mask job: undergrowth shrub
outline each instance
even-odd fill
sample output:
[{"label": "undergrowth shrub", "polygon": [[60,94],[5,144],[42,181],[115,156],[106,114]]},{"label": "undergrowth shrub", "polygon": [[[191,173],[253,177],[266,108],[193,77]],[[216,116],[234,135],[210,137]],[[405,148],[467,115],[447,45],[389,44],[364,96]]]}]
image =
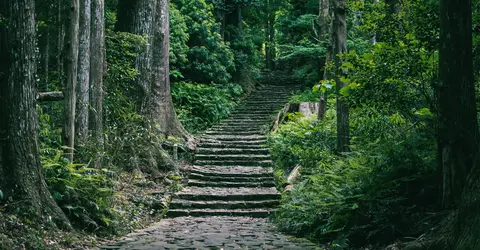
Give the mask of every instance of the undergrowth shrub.
[{"label": "undergrowth shrub", "polygon": [[[292,190],[284,192],[281,205],[276,214],[276,220],[281,230],[300,236],[305,236],[317,241],[328,242],[335,248],[341,249],[369,244],[386,244],[397,238],[419,236],[420,232],[430,223],[427,214],[434,210],[433,204],[436,197],[436,184],[433,177],[435,173],[435,141],[431,132],[425,129],[425,122],[421,119],[415,121],[407,119],[398,114],[386,115],[379,114],[368,116],[362,111],[351,110],[352,140],[352,152],[343,155],[335,153],[335,113],[333,109],[329,109],[324,121],[317,121],[315,117],[307,118],[301,117],[282,124],[277,132],[269,137],[270,148],[276,164],[276,170],[286,176],[296,164],[302,165],[300,177]],[[334,106],[332,99],[329,106]]]},{"label": "undergrowth shrub", "polygon": [[114,180],[110,177],[113,173],[105,169],[95,169],[83,164],[73,164],[63,157],[63,152],[57,149],[45,148],[41,150],[41,157],[46,181],[49,189],[56,202],[69,218],[72,223],[79,228],[95,231],[100,229],[105,230],[114,230],[115,219],[117,215],[110,207],[114,197]]},{"label": "undergrowth shrub", "polygon": [[181,83],[177,83],[172,86],[172,96],[176,111],[180,120],[184,126],[189,132],[194,133],[204,130],[213,124],[227,117],[233,109],[236,103],[235,101],[240,97],[243,92],[242,88],[238,85],[233,84],[221,85],[206,85],[187,82],[183,82]]}]

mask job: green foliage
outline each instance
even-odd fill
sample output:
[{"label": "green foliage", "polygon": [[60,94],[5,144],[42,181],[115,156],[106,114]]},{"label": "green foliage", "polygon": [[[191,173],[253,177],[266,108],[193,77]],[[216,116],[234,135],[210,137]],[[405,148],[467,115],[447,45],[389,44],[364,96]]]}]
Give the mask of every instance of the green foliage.
[{"label": "green foliage", "polygon": [[320,93],[316,92],[313,92],[309,90],[304,90],[306,91],[298,91],[293,94],[289,99],[289,103],[312,102],[319,102],[320,98]]},{"label": "green foliage", "polygon": [[228,83],[231,78],[231,74],[235,71],[234,56],[228,44],[224,43],[219,32],[219,24],[217,23],[213,14],[213,5],[207,4],[205,0],[176,0],[171,3],[173,3],[183,16],[186,25],[189,38],[187,44],[189,48],[187,53],[188,57],[188,63],[179,66],[184,77],[188,80],[204,84],[212,84],[210,83],[224,84]]},{"label": "green foliage", "polygon": [[184,17],[174,4],[170,4],[170,27],[173,27],[170,31],[170,74],[174,81],[178,80],[184,77],[181,72],[181,69],[187,65],[188,61],[187,55],[189,48],[187,44],[190,36],[188,32],[188,28]]},{"label": "green foliage", "polygon": [[291,0],[285,2],[283,7],[277,12],[276,27],[276,40],[278,53],[277,64],[286,69],[292,69],[296,79],[300,79],[307,84],[312,84],[321,79],[322,73],[321,68],[325,60],[328,37],[318,37],[318,20],[319,2],[311,0],[303,1]]},{"label": "green foliage", "polygon": [[394,116],[387,117],[370,115],[366,116],[360,112],[353,113],[353,131],[359,131],[352,146],[353,152],[343,156],[334,154],[335,142],[335,121],[334,111],[329,109],[325,119],[320,122],[314,118],[300,118],[282,125],[278,131],[269,138],[272,153],[278,170],[289,172],[297,163],[302,166],[300,179],[290,193],[284,193],[281,206],[276,215],[276,220],[282,230],[300,236],[307,236],[319,241],[326,241],[335,244],[355,246],[380,243],[385,244],[398,237],[417,235],[415,229],[422,226],[416,221],[432,209],[433,200],[435,200],[435,183],[428,181],[435,171],[435,144],[432,136],[421,124],[399,119]]},{"label": "green foliage", "polygon": [[[435,181],[436,161],[436,150],[434,126],[435,105],[433,95],[437,75],[438,55],[436,51],[438,31],[436,11],[439,5],[435,1],[419,0],[402,1],[402,12],[392,15],[388,6],[382,2],[374,5],[363,1],[349,1],[349,7],[356,15],[361,14],[361,22],[349,14],[349,53],[341,56],[344,62],[339,69],[327,64],[335,75],[341,72],[347,76],[340,79],[349,85],[340,90],[340,96],[336,96],[330,92],[329,107],[334,107],[335,98],[343,98],[349,105],[352,152],[342,155],[335,154],[335,117],[333,108],[328,109],[326,118],[320,122],[303,118],[286,123],[269,140],[277,166],[277,171],[284,171],[283,177],[297,164],[302,164],[301,177],[291,192],[285,193],[276,219],[282,230],[328,243],[337,248],[353,248],[370,244],[387,244],[401,237],[417,237],[425,231],[431,221],[427,214],[435,210],[435,202],[437,195],[437,185]],[[334,88],[335,82],[329,79],[318,83],[314,88],[316,92]],[[292,99],[308,98],[310,93],[296,94]],[[374,33],[377,40],[376,45],[368,42]]]},{"label": "green foliage", "polygon": [[[258,48],[261,47],[261,43],[259,44],[255,42],[256,38],[254,34],[256,31],[249,26],[245,24],[240,31],[237,27],[229,26],[226,29],[226,33],[229,33],[229,36],[234,37],[230,44],[234,54],[235,64],[237,75],[241,75],[252,74],[255,78],[259,78],[259,69],[262,63],[262,56]],[[243,79],[236,79],[239,80],[245,80]]]},{"label": "green foliage", "polygon": [[179,119],[188,131],[194,133],[204,130],[213,124],[227,117],[235,105],[235,101],[243,92],[242,88],[238,85],[231,84],[227,85],[207,85],[184,82],[180,83],[174,84],[172,88],[172,96]]},{"label": "green foliage", "polygon": [[113,173],[105,169],[98,170],[90,168],[85,165],[69,163],[63,156],[63,152],[60,150],[45,148],[42,151],[42,163],[44,170],[45,178],[49,189],[57,203],[74,224],[80,228],[95,230],[112,228],[113,223],[115,222],[116,214],[111,207],[111,203],[115,192],[113,191],[114,183],[107,175],[112,175]]}]

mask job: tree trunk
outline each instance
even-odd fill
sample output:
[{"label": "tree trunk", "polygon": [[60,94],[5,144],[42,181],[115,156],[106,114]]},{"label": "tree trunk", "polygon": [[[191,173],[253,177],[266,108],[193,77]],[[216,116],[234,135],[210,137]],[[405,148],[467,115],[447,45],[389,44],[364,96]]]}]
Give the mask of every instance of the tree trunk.
[{"label": "tree trunk", "polygon": [[169,0],[157,0],[156,13],[154,22],[153,43],[152,64],[152,73],[151,96],[148,109],[150,118],[159,126],[160,132],[166,136],[175,136],[183,138],[191,139],[191,137],[186,131],[180,123],[175,112],[171,95],[169,69]]},{"label": "tree trunk", "polygon": [[443,170],[443,195],[442,204],[446,207],[455,205],[460,206],[454,224],[450,230],[451,234],[446,249],[480,249],[479,227],[480,223],[480,200],[478,196],[480,189],[480,166],[479,137],[473,71],[472,44],[472,8],[471,1],[457,0],[440,0],[440,47],[439,86],[437,90],[439,108],[438,113],[438,138],[440,162]]},{"label": "tree trunk", "polygon": [[338,69],[342,65],[342,61],[339,55],[347,52],[347,44],[346,9],[346,0],[340,0],[336,1],[333,1],[334,13],[332,32],[333,52],[334,60],[337,70],[335,75],[337,98],[337,152],[349,152],[349,111],[347,106],[340,93],[340,90],[347,85],[345,82],[341,81],[342,72]]},{"label": "tree trunk", "polygon": [[[157,0],[153,1],[149,0],[138,0],[137,7],[133,18],[132,33],[147,37],[147,44],[143,46],[139,46],[136,59],[136,68],[139,73],[137,80],[137,85],[139,89],[139,98],[137,101],[137,106],[140,112],[144,115],[148,113],[148,103],[151,95],[152,67],[152,52],[154,47],[153,42],[154,36],[153,31],[155,26],[154,22]],[[160,29],[160,27],[156,25],[156,29]]]},{"label": "tree trunk", "polygon": [[455,206],[459,200],[468,174],[474,163],[474,158],[478,148],[478,127],[473,76],[472,53],[472,33],[471,1],[451,0],[441,0],[441,20],[439,82],[437,91],[438,101],[438,138],[440,165],[443,171],[443,186],[442,205],[446,208]]},{"label": "tree trunk", "polygon": [[81,0],[80,11],[80,22],[79,45],[78,63],[77,88],[77,101],[76,140],[76,145],[78,146],[85,145],[88,140],[88,134],[89,126],[88,128],[89,114],[89,98],[90,76],[90,49],[91,16],[91,0]]},{"label": "tree trunk", "polygon": [[65,82],[64,71],[64,61],[65,53],[64,49],[65,41],[65,30],[64,5],[62,0],[57,0],[57,12],[58,10],[57,17],[57,57],[57,62],[58,78],[59,84],[63,87]]},{"label": "tree trunk", "polygon": [[0,115],[0,153],[0,188],[7,197],[15,202],[10,205],[12,209],[19,208],[25,211],[34,211],[40,221],[45,221],[50,215],[59,226],[70,228],[68,221],[53,199],[47,188],[42,172],[37,133],[38,129],[37,125],[36,92],[35,86],[36,80],[36,38],[35,5],[33,0],[0,0],[0,16],[5,17],[6,23],[0,25]]},{"label": "tree trunk", "polygon": [[[331,23],[330,20],[330,5],[329,0],[319,0],[319,19],[320,25],[319,38],[322,41],[327,39],[326,35],[330,32]],[[325,116],[327,105],[327,93],[322,92],[320,98],[320,105],[318,115],[318,120],[323,120]],[[332,48],[332,44],[331,40],[327,44],[327,52],[324,65],[325,67],[324,71],[323,80],[330,80],[330,75],[329,71],[326,68],[327,63],[331,61]]]},{"label": "tree trunk", "polygon": [[65,149],[66,157],[73,163],[75,128],[76,96],[77,78],[78,52],[79,11],[79,4],[78,0],[70,0],[67,4],[69,14],[68,21],[68,27],[66,40],[67,58],[66,68],[67,76],[64,92],[64,108],[63,135],[63,144],[66,148]]},{"label": "tree trunk", "polygon": [[[152,52],[153,32],[156,1],[146,0],[133,0],[135,1],[128,0],[132,8],[129,12],[132,13],[123,13],[119,18],[117,22],[117,28],[121,31],[128,32],[146,37],[147,41],[147,44],[139,46],[138,45],[135,66],[139,74],[136,81],[136,85],[138,88],[138,99],[136,100],[137,110],[144,115],[148,112],[147,104],[150,97],[151,89],[152,65],[151,66]],[[119,4],[119,8],[127,4],[120,0]],[[125,9],[121,12],[127,12]]]},{"label": "tree trunk", "polygon": [[90,76],[90,84],[91,88],[90,97],[90,101],[91,111],[89,116],[93,142],[97,145],[97,155],[95,158],[94,163],[95,167],[100,167],[100,155],[104,150],[103,143],[104,145],[103,114],[103,87],[104,65],[105,52],[104,43],[104,0],[92,0],[92,9],[91,38]]}]

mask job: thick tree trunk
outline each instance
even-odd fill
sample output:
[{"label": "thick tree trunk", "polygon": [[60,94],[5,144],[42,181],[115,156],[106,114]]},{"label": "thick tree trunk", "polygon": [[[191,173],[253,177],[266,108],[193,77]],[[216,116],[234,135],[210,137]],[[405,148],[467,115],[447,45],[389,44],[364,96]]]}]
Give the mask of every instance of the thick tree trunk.
[{"label": "thick tree trunk", "polygon": [[103,110],[103,87],[104,65],[105,52],[104,43],[104,0],[92,0],[92,11],[91,36],[91,46],[90,69],[90,101],[91,111],[89,115],[90,124],[93,142],[97,145],[97,155],[94,162],[96,167],[100,167],[100,155],[104,149]]},{"label": "thick tree trunk", "polygon": [[440,162],[443,171],[443,185],[442,206],[448,208],[458,204],[467,176],[474,163],[474,158],[478,148],[478,131],[477,114],[475,102],[475,90],[473,80],[472,49],[472,32],[471,1],[453,0],[441,0],[441,19],[439,85],[437,90],[438,102],[438,139]]},{"label": "thick tree trunk", "polygon": [[136,9],[133,20],[132,29],[131,33],[147,37],[147,45],[139,46],[136,59],[136,68],[139,73],[137,80],[137,85],[139,89],[139,97],[137,101],[137,108],[144,115],[148,113],[148,102],[151,97],[152,73],[152,52],[155,47],[153,44],[154,34],[153,35],[154,26],[157,30],[162,28],[154,25],[157,0],[154,1],[150,0],[137,0]]},{"label": "thick tree trunk", "polygon": [[169,69],[169,0],[157,0],[156,13],[154,23],[153,44],[152,65],[153,74],[151,88],[151,97],[149,100],[149,116],[159,127],[161,133],[167,136],[175,136],[188,139],[192,139],[180,123],[175,112],[171,95]]},{"label": "thick tree trunk", "polygon": [[67,2],[67,7],[69,12],[68,23],[68,27],[66,40],[67,56],[66,70],[67,74],[66,84],[64,90],[64,110],[63,133],[63,144],[66,148],[65,149],[66,157],[73,162],[74,149],[75,127],[76,98],[77,76],[78,54],[79,9],[79,0],[71,0]]},{"label": "thick tree trunk", "polygon": [[342,61],[339,55],[347,52],[347,43],[346,45],[347,38],[346,15],[346,0],[340,0],[336,1],[333,1],[334,13],[332,32],[332,42],[334,60],[337,71],[335,75],[337,98],[337,152],[349,152],[349,110],[340,93],[340,89],[348,85],[340,79],[342,74],[338,68],[342,65]]},{"label": "thick tree trunk", "polygon": [[131,25],[122,24],[123,27],[131,27],[130,32],[147,37],[148,44],[143,47],[139,47],[136,62],[136,67],[139,73],[137,85],[140,89],[138,104],[140,112],[146,116],[151,121],[153,126],[159,128],[159,132],[166,136],[178,136],[190,140],[191,136],[187,133],[177,118],[171,97],[169,67],[169,0],[136,0],[135,8]]},{"label": "thick tree trunk", "polygon": [[80,9],[79,50],[78,60],[77,91],[77,107],[76,130],[76,135],[75,137],[77,146],[85,145],[88,140],[88,132],[89,128],[88,124],[89,118],[89,98],[90,76],[90,43],[91,35],[90,37],[91,27],[91,0],[81,0]]},{"label": "thick tree trunk", "polygon": [[[146,37],[147,41],[147,44],[138,46],[135,66],[139,74],[137,78],[136,83],[138,90],[138,98],[136,101],[137,109],[140,113],[145,115],[148,110],[147,104],[150,97],[151,91],[152,66],[151,64],[154,21],[156,1],[146,0],[128,0],[130,3],[124,3],[125,0],[119,2],[119,8],[129,5],[132,9],[128,10],[123,10],[117,22],[117,28],[119,31],[128,32]],[[124,12],[130,12],[128,13],[122,13]]]},{"label": "thick tree trunk", "polygon": [[47,188],[42,172],[37,134],[38,129],[37,125],[36,92],[35,88],[36,78],[36,40],[35,5],[33,0],[0,0],[0,15],[4,17],[7,23],[0,24],[0,143],[0,188],[6,196],[14,201],[11,207],[20,208],[25,211],[34,211],[43,222],[50,216],[61,226],[70,228],[68,221],[53,199]]}]

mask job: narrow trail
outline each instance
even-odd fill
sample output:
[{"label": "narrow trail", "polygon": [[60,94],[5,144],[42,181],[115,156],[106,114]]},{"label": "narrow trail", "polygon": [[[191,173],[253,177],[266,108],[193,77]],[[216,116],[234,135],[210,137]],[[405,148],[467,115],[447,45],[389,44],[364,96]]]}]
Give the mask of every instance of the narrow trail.
[{"label": "narrow trail", "polygon": [[191,166],[188,186],[176,195],[167,214],[168,218],[149,228],[128,235],[122,240],[114,244],[100,248],[103,249],[319,249],[311,242],[297,240],[278,232],[268,218],[279,203],[281,195],[276,189],[273,174],[272,162],[268,149],[265,148],[267,131],[275,111],[281,108],[287,100],[288,95],[294,88],[290,86],[276,85],[269,85],[248,98],[228,119],[206,131],[200,140],[195,157],[195,164]]}]

